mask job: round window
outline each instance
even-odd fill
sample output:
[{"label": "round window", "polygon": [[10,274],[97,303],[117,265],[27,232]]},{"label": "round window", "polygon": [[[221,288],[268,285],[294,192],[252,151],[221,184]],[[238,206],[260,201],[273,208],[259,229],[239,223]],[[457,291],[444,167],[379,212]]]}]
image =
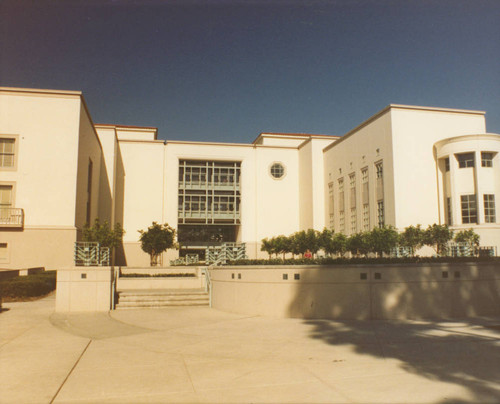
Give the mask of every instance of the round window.
[{"label": "round window", "polygon": [[273,163],[270,169],[270,173],[273,178],[278,179],[282,178],[283,177],[285,173],[285,169],[282,163]]}]

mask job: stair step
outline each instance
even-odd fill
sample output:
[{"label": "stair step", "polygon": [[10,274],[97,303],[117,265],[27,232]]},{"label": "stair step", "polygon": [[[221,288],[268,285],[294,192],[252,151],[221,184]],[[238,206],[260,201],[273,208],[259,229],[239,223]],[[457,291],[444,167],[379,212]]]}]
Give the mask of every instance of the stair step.
[{"label": "stair step", "polygon": [[157,308],[179,306],[209,306],[209,295],[204,289],[165,289],[161,290],[151,289],[149,290],[126,290],[118,291],[119,299],[115,309],[151,308]]}]

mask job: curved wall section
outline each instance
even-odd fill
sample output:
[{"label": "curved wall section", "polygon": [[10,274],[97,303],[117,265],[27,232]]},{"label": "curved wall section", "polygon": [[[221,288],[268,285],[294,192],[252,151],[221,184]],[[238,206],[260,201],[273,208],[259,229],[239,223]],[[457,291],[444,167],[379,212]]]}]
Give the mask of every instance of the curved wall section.
[{"label": "curved wall section", "polygon": [[212,308],[242,314],[278,317],[367,320],[372,319],[406,319],[467,317],[482,315],[487,316],[500,315],[500,264],[495,262],[471,264],[432,264],[325,266],[293,266],[245,267],[239,266],[210,269]]}]

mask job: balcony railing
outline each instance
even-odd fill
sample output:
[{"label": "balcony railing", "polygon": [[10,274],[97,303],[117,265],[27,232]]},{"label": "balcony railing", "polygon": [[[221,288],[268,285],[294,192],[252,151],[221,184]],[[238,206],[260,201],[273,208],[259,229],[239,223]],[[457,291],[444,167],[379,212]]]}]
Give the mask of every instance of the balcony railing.
[{"label": "balcony railing", "polygon": [[21,208],[0,208],[0,227],[24,227],[24,210]]}]

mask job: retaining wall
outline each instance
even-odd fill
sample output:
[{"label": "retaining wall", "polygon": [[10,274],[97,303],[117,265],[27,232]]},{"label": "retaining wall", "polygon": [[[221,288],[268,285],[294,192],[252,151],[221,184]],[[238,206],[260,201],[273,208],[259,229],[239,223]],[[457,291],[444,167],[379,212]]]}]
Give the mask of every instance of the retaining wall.
[{"label": "retaining wall", "polygon": [[500,315],[500,266],[498,262],[486,263],[370,265],[331,266],[237,266],[210,269],[212,288],[212,308],[243,314],[284,317],[337,319],[403,319],[450,318]]}]

